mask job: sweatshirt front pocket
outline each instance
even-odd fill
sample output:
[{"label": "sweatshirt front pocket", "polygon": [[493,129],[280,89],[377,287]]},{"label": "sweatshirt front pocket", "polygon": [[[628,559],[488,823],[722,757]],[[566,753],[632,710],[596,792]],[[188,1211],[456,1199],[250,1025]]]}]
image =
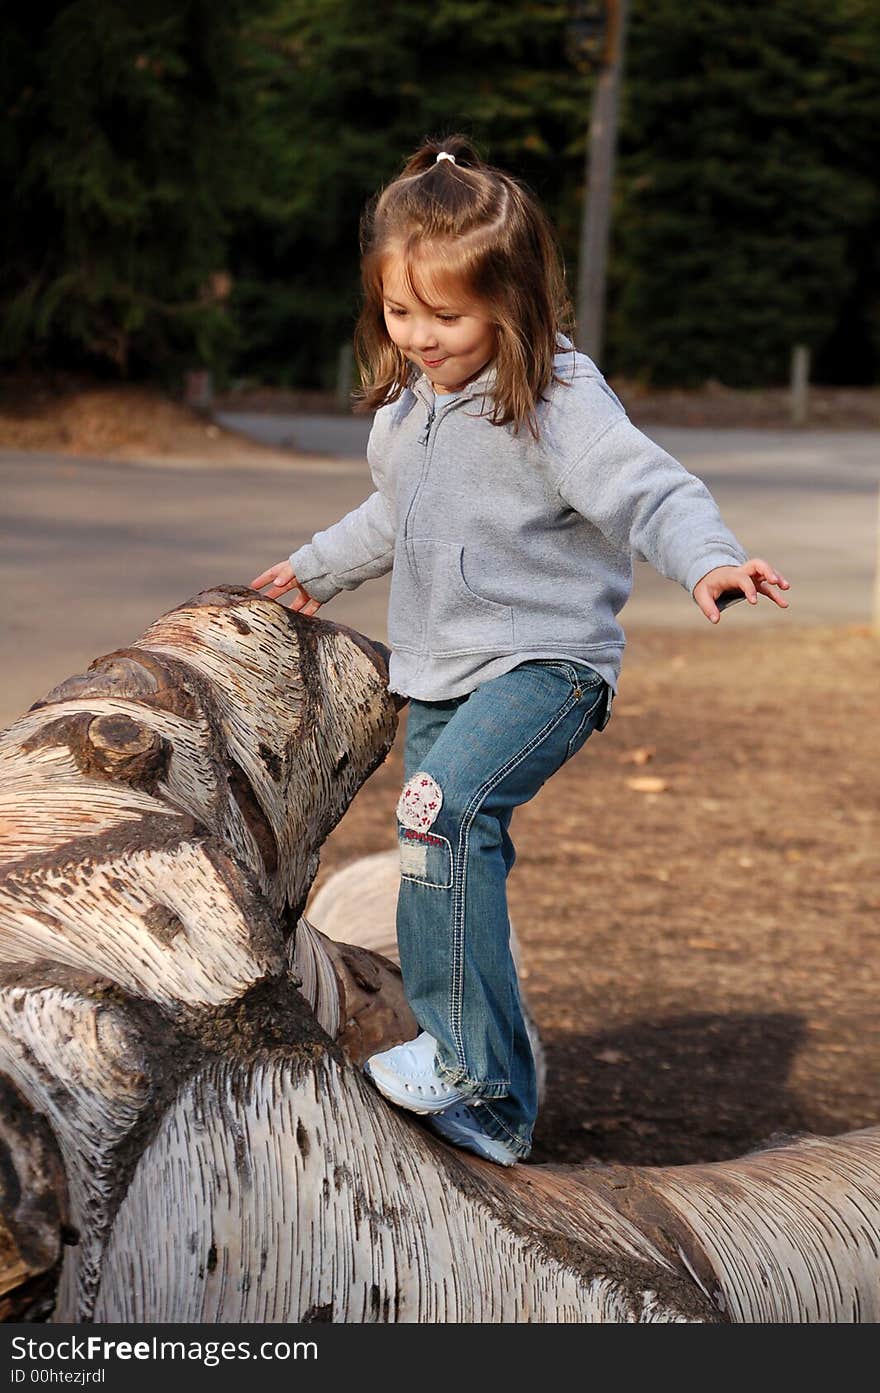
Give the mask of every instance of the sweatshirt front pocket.
[{"label": "sweatshirt front pocket", "polygon": [[430,539],[407,539],[401,567],[396,561],[389,621],[389,637],[393,647],[413,649],[414,636],[421,633],[423,646],[429,653],[444,654],[505,650],[513,645],[513,607],[484,597],[473,586],[465,549],[458,544]]}]

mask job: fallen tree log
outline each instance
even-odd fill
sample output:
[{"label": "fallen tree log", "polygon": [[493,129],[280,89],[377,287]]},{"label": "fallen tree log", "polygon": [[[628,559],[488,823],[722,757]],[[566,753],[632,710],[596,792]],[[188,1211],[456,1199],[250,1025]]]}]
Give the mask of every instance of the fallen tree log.
[{"label": "fallen tree log", "polygon": [[411,1116],[390,1109],[361,1076],[364,1056],[415,1031],[394,964],[356,944],[336,944],[301,917],[324,837],[393,742],[397,717],[381,649],[339,626],[301,617],[249,590],[210,590],[159,620],[132,646],[62,684],[0,737],[0,1069],[47,1130],[48,1150],[36,1178],[26,1164],[27,1129],[8,1133],[17,1172],[57,1197],[55,1225],[64,1245],[53,1319],[117,1321],[877,1320],[880,1316],[880,1127],[837,1139],[809,1138],[725,1164],[662,1169],[522,1166],[505,1171],[444,1145]]}]

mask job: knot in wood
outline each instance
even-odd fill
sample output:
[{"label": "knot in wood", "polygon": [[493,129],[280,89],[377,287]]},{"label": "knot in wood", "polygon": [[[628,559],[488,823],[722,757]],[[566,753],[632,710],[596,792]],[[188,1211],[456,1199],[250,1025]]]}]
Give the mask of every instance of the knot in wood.
[{"label": "knot in wood", "polygon": [[96,717],[89,724],[88,737],[90,742],[97,749],[126,756],[141,754],[157,745],[159,738],[152,730],[124,714],[109,714]]},{"label": "knot in wood", "polygon": [[165,743],[160,735],[145,725],[124,714],[105,714],[96,717],[90,722],[87,733],[91,771],[134,782],[157,777],[163,770],[165,762]]}]

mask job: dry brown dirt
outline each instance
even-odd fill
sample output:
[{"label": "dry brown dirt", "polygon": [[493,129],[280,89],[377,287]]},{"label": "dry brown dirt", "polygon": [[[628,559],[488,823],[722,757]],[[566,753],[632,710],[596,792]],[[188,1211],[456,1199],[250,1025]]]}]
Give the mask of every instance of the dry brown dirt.
[{"label": "dry brown dirt", "polygon": [[[687,634],[654,631],[632,632],[613,718],[512,820],[518,859],[509,881],[510,911],[524,944],[528,992],[548,1050],[548,1093],[535,1133],[534,1161],[676,1164],[737,1156],[777,1133],[836,1133],[880,1122],[880,883],[877,698],[880,687],[880,640],[866,628],[798,629],[781,620],[773,629]],[[366,784],[323,849],[319,880],[351,858],[394,846],[396,802],[401,779],[402,728],[391,756]],[[657,779],[656,792],[632,783]]]},{"label": "dry brown dirt", "polygon": [[[97,385],[65,377],[45,380],[0,379],[0,448],[126,459],[195,460],[239,464],[251,457],[257,462],[280,453],[254,443],[151,387],[131,385]],[[695,391],[653,391],[637,383],[612,380],[637,425],[781,429],[790,426],[788,393],[782,388],[741,392],[712,382]],[[880,388],[816,388],[811,389],[808,427],[825,429],[880,428]],[[334,412],[337,408],[333,394],[256,388],[216,398],[217,410]]]},{"label": "dry brown dirt", "polygon": [[[635,381],[611,377],[611,383],[637,425],[748,429],[784,429],[791,426],[790,392],[785,387],[740,390],[711,381],[696,389],[653,389]],[[827,387],[810,386],[806,426],[813,429],[874,429],[880,427],[880,387]],[[217,399],[217,409],[248,412],[336,412],[338,408],[333,394],[254,387],[229,393]]]},{"label": "dry brown dirt", "polygon": [[117,459],[154,459],[239,464],[251,457],[257,462],[279,454],[232,431],[150,387],[78,385],[37,382],[24,383],[8,379],[0,383],[0,448]]}]

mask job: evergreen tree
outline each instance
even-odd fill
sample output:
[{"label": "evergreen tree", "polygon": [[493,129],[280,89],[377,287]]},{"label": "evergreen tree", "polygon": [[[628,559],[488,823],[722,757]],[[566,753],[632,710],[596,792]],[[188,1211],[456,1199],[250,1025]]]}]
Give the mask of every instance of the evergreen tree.
[{"label": "evergreen tree", "polygon": [[845,358],[843,379],[876,371],[878,189],[876,179],[880,101],[877,6],[872,0],[737,0],[634,0],[627,64],[626,105],[614,239],[614,305],[609,334],[610,365],[620,372],[659,383],[696,383],[712,377],[740,386],[785,380],[792,344],[803,341],[819,356],[833,338],[848,303],[863,362]]},{"label": "evergreen tree", "polygon": [[[223,6],[188,0],[8,0],[0,59],[0,89],[8,119],[0,127],[0,174],[7,189],[0,241],[0,362],[73,363],[176,380],[185,367],[203,365],[282,383],[329,387],[359,307],[357,226],[365,204],[423,138],[463,129],[489,159],[523,178],[541,196],[560,233],[573,283],[576,268],[590,80],[565,57],[572,6],[552,0],[436,0],[429,8],[390,0],[231,0]],[[784,380],[792,344],[803,340],[814,350],[815,375],[826,380],[875,380],[880,369],[880,309],[878,305],[880,16],[877,0],[632,0],[612,262],[612,291],[606,368],[666,384],[720,378],[736,385]]]},{"label": "evergreen tree", "polygon": [[6,8],[0,87],[8,117],[0,136],[0,167],[8,188],[2,230],[0,301],[3,317],[1,360],[61,362],[172,374],[188,364],[221,365],[231,348],[232,324],[223,307],[225,257],[230,211],[241,202],[251,178],[248,129],[238,81],[238,39],[244,16],[254,14],[255,0],[230,0],[221,7],[202,0],[73,0],[65,4],[18,0]]},{"label": "evergreen tree", "polygon": [[566,62],[564,51],[569,5],[518,0],[439,0],[430,6],[402,4],[397,0],[279,0],[271,20],[250,27],[248,51],[252,65],[251,119],[258,124],[264,163],[260,181],[266,195],[238,221],[230,255],[235,279],[234,305],[247,347],[237,358],[237,369],[262,379],[316,386],[333,384],[339,346],[350,338],[359,303],[358,220],[369,197],[399,172],[404,159],[425,137],[462,130],[476,141],[484,156],[530,182],[559,220],[561,234],[571,250],[576,246],[578,202],[588,105],[586,80]]}]

